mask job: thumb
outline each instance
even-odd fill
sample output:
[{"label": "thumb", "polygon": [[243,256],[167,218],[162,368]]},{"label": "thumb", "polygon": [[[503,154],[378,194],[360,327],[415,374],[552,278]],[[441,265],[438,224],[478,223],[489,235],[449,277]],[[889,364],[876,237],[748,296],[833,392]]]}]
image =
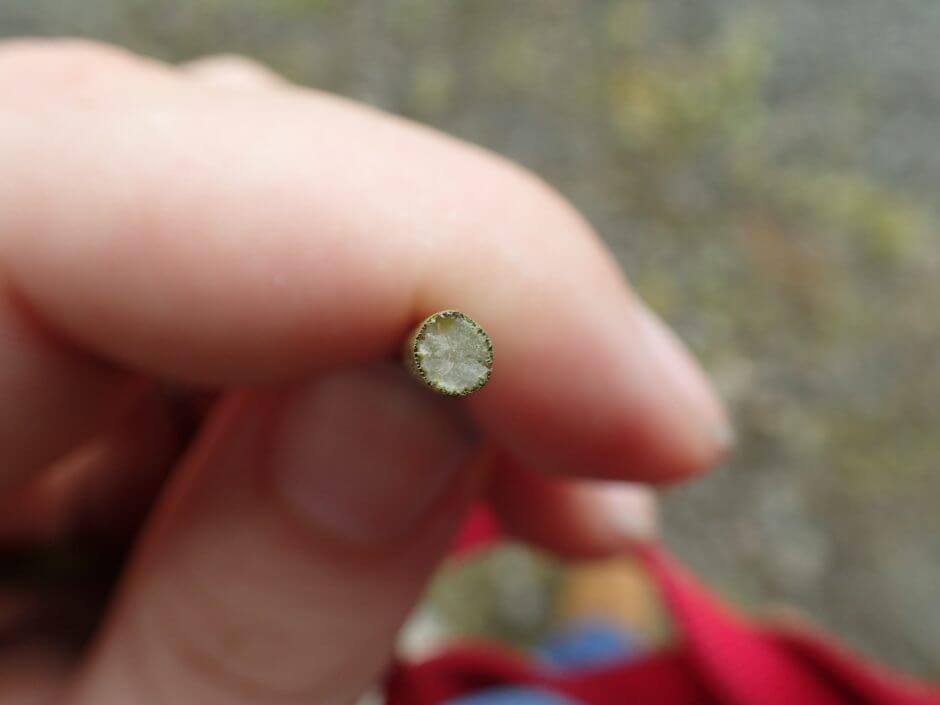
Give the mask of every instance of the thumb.
[{"label": "thumb", "polygon": [[428,575],[446,549],[472,492],[472,441],[453,405],[415,384],[401,368],[386,363],[325,376],[309,387],[285,392],[241,392],[223,401],[201,440],[179,469],[147,532],[98,643],[80,677],[71,703],[113,705],[145,701],[208,705],[350,701],[381,675],[400,625],[420,593]]}]

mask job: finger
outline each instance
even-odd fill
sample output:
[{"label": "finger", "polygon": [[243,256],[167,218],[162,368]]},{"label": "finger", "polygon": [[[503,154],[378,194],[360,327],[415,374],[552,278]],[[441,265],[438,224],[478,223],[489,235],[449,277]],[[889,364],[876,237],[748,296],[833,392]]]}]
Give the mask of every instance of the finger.
[{"label": "finger", "polygon": [[629,292],[618,268],[582,219],[540,182],[491,155],[428,130],[325,95],[292,91],[260,100],[246,92],[214,92],[129,58],[73,49],[65,72],[60,48],[8,53],[0,62],[0,85],[18,110],[3,112],[0,211],[0,251],[10,286],[50,325],[99,353],[127,365],[181,380],[219,384],[282,379],[394,353],[409,328],[429,312],[450,307],[466,310],[490,331],[496,347],[496,368],[488,386],[465,401],[479,423],[510,450],[540,468],[659,481],[688,475],[718,460],[730,434],[722,408],[689,355]]},{"label": "finger", "polygon": [[552,476],[523,466],[504,453],[494,453],[489,456],[487,467],[487,495],[502,524],[511,535],[564,556],[576,558],[596,558],[619,554],[641,542],[654,538],[658,532],[656,498],[648,487],[635,484],[581,480]]},{"label": "finger", "polygon": [[146,535],[97,648],[79,680],[74,704],[108,705],[152,700],[177,703],[249,703],[348,702],[382,673],[398,627],[417,598],[429,571],[448,545],[469,497],[471,442],[462,424],[439,398],[418,387],[397,366],[382,364],[325,376],[314,384],[279,396],[249,392],[228,399],[211,420],[205,436],[179,470]]},{"label": "finger", "polygon": [[121,545],[128,541],[143,518],[180,450],[184,436],[175,417],[174,407],[158,384],[138,379],[116,407],[113,420],[98,434],[81,443],[33,479],[0,498],[0,547],[91,542]]},{"label": "finger", "polygon": [[127,392],[130,376],[64,343],[41,326],[11,298],[0,293],[0,487],[12,485],[55,460],[80,441],[88,437],[106,423]]},{"label": "finger", "polygon": [[60,701],[65,689],[70,659],[51,644],[38,640],[7,651],[0,656],[0,701],[6,705],[51,705]]},{"label": "finger", "polygon": [[237,55],[226,54],[204,57],[183,64],[179,67],[193,78],[204,83],[227,88],[246,89],[283,87],[288,84],[282,77],[267,67],[249,58]]}]

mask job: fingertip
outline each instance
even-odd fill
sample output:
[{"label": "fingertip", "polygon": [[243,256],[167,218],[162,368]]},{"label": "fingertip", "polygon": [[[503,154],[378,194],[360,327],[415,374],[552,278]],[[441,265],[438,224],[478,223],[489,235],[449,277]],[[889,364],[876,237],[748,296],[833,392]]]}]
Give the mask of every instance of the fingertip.
[{"label": "fingertip", "polygon": [[635,311],[636,328],[641,345],[645,347],[647,357],[656,364],[654,369],[662,385],[662,393],[670,395],[675,399],[678,411],[697,427],[696,433],[700,438],[702,460],[697,464],[703,468],[722,459],[734,443],[734,430],[723,403],[701,366],[673,329],[671,328],[642,301],[638,301]]},{"label": "fingertip", "polygon": [[539,547],[569,558],[601,558],[621,553],[639,543],[655,538],[658,533],[658,513],[656,497],[651,488],[633,483],[583,480],[550,475],[522,464],[504,451],[491,454],[487,494],[501,522],[511,534]]}]

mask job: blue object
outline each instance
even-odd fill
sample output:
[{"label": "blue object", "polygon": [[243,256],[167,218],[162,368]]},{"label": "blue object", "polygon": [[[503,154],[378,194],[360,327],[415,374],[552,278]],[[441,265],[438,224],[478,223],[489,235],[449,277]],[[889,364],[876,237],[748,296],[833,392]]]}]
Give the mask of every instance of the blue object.
[{"label": "blue object", "polygon": [[[575,623],[569,625],[541,644],[535,651],[536,658],[547,667],[566,670],[575,670],[631,660],[641,652],[641,645],[638,639],[626,630],[599,621]],[[555,693],[536,688],[513,686],[503,686],[485,689],[473,694],[447,701],[445,705],[582,705],[581,701],[573,700]]]},{"label": "blue object", "polygon": [[536,649],[536,657],[546,664],[561,669],[576,669],[632,660],[641,650],[641,644],[630,632],[610,624],[598,621],[572,624],[555,634]]},{"label": "blue object", "polygon": [[456,699],[447,701],[445,705],[582,705],[581,701],[573,700],[552,692],[533,688],[510,686],[491,688],[470,695],[462,696]]}]

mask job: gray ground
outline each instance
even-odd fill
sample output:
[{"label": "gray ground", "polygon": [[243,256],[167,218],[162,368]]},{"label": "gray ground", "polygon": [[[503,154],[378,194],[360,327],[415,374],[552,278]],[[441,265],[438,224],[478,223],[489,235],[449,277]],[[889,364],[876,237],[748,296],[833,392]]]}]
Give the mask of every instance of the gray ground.
[{"label": "gray ground", "polygon": [[932,0],[679,0],[496,2],[267,0],[0,0],[0,34],[77,34],[98,37],[173,61],[219,51],[256,55],[296,80],[350,95],[434,125],[512,156],[541,173],[589,215],[637,286],[703,357],[736,413],[742,443],[727,467],[699,483],[667,494],[666,535],[675,549],[728,595],[753,607],[782,602],[799,606],[859,648],[909,670],[940,677],[940,449],[934,435],[940,409],[940,351],[936,312],[940,263],[934,198],[940,178],[940,4]]}]

